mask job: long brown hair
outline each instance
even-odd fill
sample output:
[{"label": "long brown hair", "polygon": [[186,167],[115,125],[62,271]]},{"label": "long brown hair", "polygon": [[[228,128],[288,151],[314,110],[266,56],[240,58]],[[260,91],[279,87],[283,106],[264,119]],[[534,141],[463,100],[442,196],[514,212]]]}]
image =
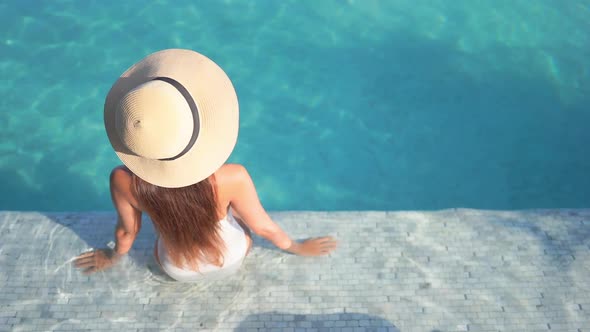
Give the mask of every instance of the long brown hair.
[{"label": "long brown hair", "polygon": [[194,269],[198,270],[197,261],[213,263],[218,265],[222,264],[223,251],[225,247],[219,233],[218,212],[215,188],[215,180],[213,176],[190,186],[178,188],[164,188],[146,182],[134,175],[133,180],[133,188],[137,198],[150,217],[156,230],[166,246],[170,258],[175,265],[181,267],[185,263]]}]

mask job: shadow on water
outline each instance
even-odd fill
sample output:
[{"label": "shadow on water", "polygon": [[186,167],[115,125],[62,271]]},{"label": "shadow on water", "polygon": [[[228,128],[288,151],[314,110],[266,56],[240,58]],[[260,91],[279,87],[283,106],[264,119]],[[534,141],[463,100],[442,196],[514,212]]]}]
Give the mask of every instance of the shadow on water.
[{"label": "shadow on water", "polygon": [[235,332],[249,331],[253,329],[266,330],[292,328],[302,328],[322,330],[332,328],[347,328],[364,331],[387,332],[399,332],[400,330],[388,320],[376,316],[359,313],[346,313],[348,312],[329,314],[292,314],[281,312],[266,312],[247,316],[234,330]]},{"label": "shadow on water", "polygon": [[[106,248],[113,244],[115,240],[114,234],[117,221],[117,216],[115,212],[81,213],[44,213],[42,214],[55,223],[63,226],[75,233],[78,238],[86,244],[82,251],[75,254],[80,254],[85,250],[101,248]],[[142,227],[134,242],[132,247],[128,254],[131,263],[140,266],[148,271],[163,277],[167,277],[159,268],[152,255],[156,236],[152,223],[149,217],[143,214],[142,219]],[[75,257],[63,257],[64,261],[72,259]]]}]

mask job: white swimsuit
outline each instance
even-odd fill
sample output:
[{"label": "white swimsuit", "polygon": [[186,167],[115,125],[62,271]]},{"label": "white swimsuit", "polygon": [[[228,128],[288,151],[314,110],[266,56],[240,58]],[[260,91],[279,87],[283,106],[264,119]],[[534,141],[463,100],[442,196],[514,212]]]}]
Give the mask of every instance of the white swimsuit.
[{"label": "white swimsuit", "polygon": [[221,267],[211,264],[198,262],[198,271],[193,270],[187,265],[182,268],[175,266],[169,257],[166,250],[165,245],[159,238],[158,243],[157,251],[160,262],[162,268],[169,276],[178,281],[185,282],[194,282],[204,280],[209,280],[221,278],[235,273],[240,267],[246,255],[248,248],[248,244],[244,230],[229,212],[224,219],[220,219],[220,235],[225,244],[226,248],[223,254],[223,264]]}]

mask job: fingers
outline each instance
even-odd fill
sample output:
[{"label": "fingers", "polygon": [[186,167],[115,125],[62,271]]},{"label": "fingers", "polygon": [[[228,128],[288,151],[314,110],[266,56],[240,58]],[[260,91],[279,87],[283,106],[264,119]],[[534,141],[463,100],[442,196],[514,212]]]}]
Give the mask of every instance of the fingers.
[{"label": "fingers", "polygon": [[335,238],[334,238],[330,236],[325,236],[327,237],[323,237],[315,238],[314,240],[320,243],[334,243],[336,242]]},{"label": "fingers", "polygon": [[95,261],[94,251],[80,255],[80,256],[74,260],[74,264],[76,268],[87,268],[95,265]]},{"label": "fingers", "polygon": [[321,247],[321,252],[325,252],[328,253],[336,249],[336,244],[331,244],[333,245],[326,245]]},{"label": "fingers", "polygon": [[101,270],[104,268],[104,256],[103,258],[104,252],[100,250],[95,250],[79,255],[73,262],[74,266],[77,268],[83,269],[82,273],[86,275],[92,274]]},{"label": "fingers", "polygon": [[325,245],[321,247],[323,251],[324,250],[331,250],[329,251],[336,249],[337,245],[336,244],[333,244],[329,245]]},{"label": "fingers", "polygon": [[324,246],[335,246],[339,243],[338,242],[334,240],[333,241],[329,241],[322,243]]},{"label": "fingers", "polygon": [[87,257],[83,257],[75,259],[74,262],[75,263],[90,261],[96,260],[94,256],[85,256]]},{"label": "fingers", "polygon": [[75,264],[76,268],[86,268],[91,267],[96,265],[94,261],[85,261],[87,262],[77,263]]},{"label": "fingers", "polygon": [[337,241],[333,237],[329,236],[324,236],[326,237],[320,237],[312,239],[312,241],[316,243],[318,247],[317,248],[316,254],[319,255],[326,255],[332,252],[332,251],[336,249],[337,245]]},{"label": "fingers", "polygon": [[335,248],[331,248],[323,249],[322,252],[329,253],[333,252],[336,248],[334,247]]},{"label": "fingers", "polygon": [[85,258],[86,257],[92,256],[96,253],[94,251],[90,251],[88,252],[87,252],[78,256],[77,259]]},{"label": "fingers", "polygon": [[85,268],[96,265],[96,262],[94,258],[92,256],[91,258],[87,258],[75,261],[74,265],[75,265],[76,268]]},{"label": "fingers", "polygon": [[314,239],[314,242],[318,243],[320,246],[325,247],[334,247],[337,245],[337,241],[332,237],[320,237],[322,238],[318,238]]},{"label": "fingers", "polygon": [[336,241],[325,241],[323,242],[319,242],[318,245],[323,248],[326,247],[334,247],[338,244],[337,243]]}]

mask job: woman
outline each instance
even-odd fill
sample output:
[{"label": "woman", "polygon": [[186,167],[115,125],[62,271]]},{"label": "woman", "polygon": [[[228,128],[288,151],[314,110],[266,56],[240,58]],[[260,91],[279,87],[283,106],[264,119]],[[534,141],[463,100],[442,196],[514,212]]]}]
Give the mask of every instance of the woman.
[{"label": "woman", "polygon": [[118,213],[118,222],[116,228],[116,244],[114,249],[100,249],[80,255],[75,261],[75,265],[86,273],[93,273],[110,267],[129,251],[141,227],[141,213],[146,212],[152,220],[158,236],[154,250],[156,260],[164,271],[174,279],[189,282],[226,276],[238,270],[252,245],[250,230],[284,250],[298,255],[311,256],[325,255],[336,249],[336,241],[330,237],[315,238],[299,243],[292,240],[266,213],[260,202],[254,185],[246,169],[238,164],[225,164],[237,140],[239,116],[237,97],[230,80],[220,67],[203,55],[190,50],[170,49],[151,54],[127,70],[114,84],[106,98],[104,114],[106,131],[112,146],[124,165],[114,168],[110,178],[111,197]]}]

